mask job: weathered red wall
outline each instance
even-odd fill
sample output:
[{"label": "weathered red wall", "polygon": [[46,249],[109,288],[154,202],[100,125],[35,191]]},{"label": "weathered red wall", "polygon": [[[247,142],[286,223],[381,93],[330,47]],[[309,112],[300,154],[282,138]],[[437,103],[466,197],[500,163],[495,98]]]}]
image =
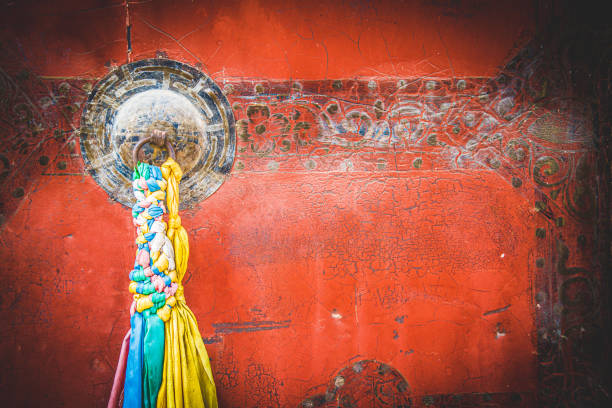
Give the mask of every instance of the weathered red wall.
[{"label": "weathered red wall", "polygon": [[[457,79],[466,77],[474,100],[482,77],[495,77],[536,31],[533,2],[353,2],[247,1],[198,3],[189,1],[63,2],[43,4],[9,3],[2,11],[4,151],[1,252],[3,281],[0,389],[6,406],[104,406],[108,396],[121,340],[129,325],[127,278],[134,253],[130,211],[109,198],[84,170],[78,147],[79,111],[94,81],[128,60],[163,56],[196,65],[220,84],[232,83],[234,92],[228,95],[238,122],[238,152],[232,175],[214,195],[182,215],[192,244],[185,294],[208,344],[222,407],[322,406],[325,392],[347,392],[358,406],[373,406],[372,386],[355,380],[339,388],[335,374],[363,360],[377,360],[376,370],[360,362],[377,381],[384,381],[392,370],[397,398],[411,398],[413,406],[444,405],[448,395],[459,394],[471,407],[493,401],[503,406],[535,406],[542,350],[537,350],[543,319],[561,319],[552,298],[574,294],[546,276],[569,266],[592,267],[593,222],[572,218],[571,210],[589,212],[581,201],[587,187],[578,164],[594,156],[588,134],[569,130],[575,123],[585,124],[589,115],[564,105],[529,105],[536,93],[517,97],[513,112],[525,121],[495,116],[503,124],[502,164],[485,155],[497,148],[494,141],[477,145],[482,154],[465,165],[433,148],[387,145],[374,149],[338,149],[328,154],[279,150],[274,121],[245,114],[249,105],[256,102],[288,116],[298,105],[273,99],[275,85],[296,80],[323,106],[312,116],[301,116],[311,131],[286,137],[291,143],[320,138],[318,117],[338,102],[341,115],[361,104],[375,118],[375,100],[382,99],[383,118],[407,97],[395,89],[398,79],[420,84],[405,91],[410,98],[428,98],[429,86],[418,78],[443,79],[434,90],[472,111],[494,114],[503,91],[491,102],[477,106],[457,89]],[[454,124],[448,115],[441,125],[437,141],[469,151],[470,126]],[[568,195],[545,184],[566,170]],[[561,171],[541,151],[552,146],[574,152],[558,155]],[[530,144],[528,148],[511,141],[529,130]],[[573,119],[553,129],[554,137],[541,136],[566,115]],[[374,95],[365,88],[370,77],[378,84]],[[528,127],[540,116],[553,121]],[[129,54],[125,26],[131,25]],[[559,241],[570,246],[565,259]],[[548,95],[539,81],[533,89]],[[360,82],[345,81],[356,76],[368,78]],[[263,96],[253,88],[264,83]]]},{"label": "weathered red wall", "polygon": [[214,78],[237,77],[276,79],[335,79],[356,76],[432,76],[436,77],[467,76],[493,76],[533,34],[535,21],[534,4],[529,0],[488,2],[479,0],[426,2],[411,1],[397,2],[260,1],[195,2],[190,0],[109,2],[102,0],[75,1],[64,0],[55,2],[12,3],[6,6],[2,18],[5,24],[3,37],[15,43],[21,57],[40,75],[100,77],[108,72],[104,65],[125,63],[127,50],[126,25],[131,25],[131,59],[151,58],[160,50],[172,58],[200,65],[202,70]]},{"label": "weathered red wall", "polygon": [[[529,277],[525,265],[535,237],[529,233],[530,203],[495,176],[466,172],[459,181],[453,173],[424,171],[406,175],[358,173],[348,178],[345,174],[239,175],[234,177],[199,210],[182,217],[191,238],[190,274],[186,279],[186,298],[197,316],[202,333],[214,343],[209,345],[223,406],[296,406],[313,386],[327,382],[329,375],[357,357],[374,358],[391,364],[405,376],[414,392],[421,394],[477,392],[533,391],[535,374],[530,307]],[[14,395],[15,401],[65,403],[71,406],[85,406],[93,398],[101,402],[108,392],[119,343],[128,326],[130,297],[124,294],[125,272],[133,256],[129,211],[117,204],[110,204],[91,180],[77,176],[41,184],[28,200],[27,211],[18,211],[4,228],[4,253],[15,262],[8,274],[13,286],[6,304],[12,307],[12,325],[3,338],[3,362],[21,371],[3,378],[3,385],[24,392]],[[488,311],[511,304],[511,314],[482,316]],[[481,190],[489,190],[484,204]]]}]

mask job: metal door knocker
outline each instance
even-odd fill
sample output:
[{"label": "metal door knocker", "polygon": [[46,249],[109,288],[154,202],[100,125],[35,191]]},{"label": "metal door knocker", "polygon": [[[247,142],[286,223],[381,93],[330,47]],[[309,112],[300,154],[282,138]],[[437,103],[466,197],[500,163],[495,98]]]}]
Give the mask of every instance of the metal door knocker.
[{"label": "metal door knocker", "polygon": [[168,154],[173,160],[177,160],[176,159],[175,151],[165,131],[157,130],[153,130],[150,135],[142,139],[135,145],[132,153],[132,157],[134,166],[140,161],[142,161],[139,157],[141,148],[148,143],[155,145],[159,147],[165,147],[168,152]]},{"label": "metal door knocker", "polygon": [[[205,74],[195,68],[183,63],[166,59],[146,59],[126,64],[112,71],[93,88],[84,107],[80,125],[80,146],[86,169],[96,182],[115,200],[129,207],[133,206],[132,177],[133,166],[140,156],[148,152],[147,144],[165,147],[171,157],[180,164],[184,174],[180,185],[182,210],[191,207],[214,193],[223,183],[229,174],[233,164],[236,148],[235,120],[229,102],[217,84]],[[161,165],[166,153],[149,157],[150,164]]]}]

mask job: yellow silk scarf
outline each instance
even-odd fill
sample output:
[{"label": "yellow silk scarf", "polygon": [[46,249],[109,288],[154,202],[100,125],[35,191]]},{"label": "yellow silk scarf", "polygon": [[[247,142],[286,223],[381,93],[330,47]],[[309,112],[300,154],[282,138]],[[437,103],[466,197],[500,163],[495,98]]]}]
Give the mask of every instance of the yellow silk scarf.
[{"label": "yellow silk scarf", "polygon": [[183,175],[179,165],[173,159],[168,158],[161,168],[163,177],[167,182],[167,208],[169,216],[167,235],[173,245],[175,255],[176,275],[171,278],[179,285],[175,296],[176,302],[172,307],[169,319],[165,325],[165,351],[162,383],[158,394],[157,408],[217,408],[218,406],[214,381],[208,355],[200,334],[195,317],[185,302],[182,284],[182,280],[186,271],[189,254],[188,236],[181,224],[181,220],[178,215],[179,205],[179,183]]}]

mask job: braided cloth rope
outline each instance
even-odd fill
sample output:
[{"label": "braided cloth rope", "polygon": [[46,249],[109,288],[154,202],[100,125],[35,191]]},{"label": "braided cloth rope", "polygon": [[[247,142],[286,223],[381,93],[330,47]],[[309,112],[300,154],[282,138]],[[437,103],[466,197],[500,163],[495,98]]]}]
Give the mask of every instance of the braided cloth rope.
[{"label": "braided cloth rope", "polygon": [[[132,186],[137,201],[132,210],[133,222],[137,230],[137,248],[134,268],[129,275],[130,280],[129,289],[134,299],[130,308],[131,328],[124,340],[108,407],[118,408],[120,389],[123,382],[123,408],[180,408],[185,407],[214,408],[218,406],[210,362],[194,316],[186,304],[181,283],[186,271],[189,253],[188,238],[178,213],[179,201],[179,183],[183,175],[180,166],[170,157],[161,168],[144,163],[138,163],[134,171]],[[168,214],[168,223],[163,221],[164,214]]]},{"label": "braided cloth rope", "polygon": [[176,303],[174,296],[178,287],[176,275],[173,246],[166,234],[167,225],[163,220],[163,216],[166,212],[164,204],[166,197],[167,182],[163,178],[160,168],[143,163],[139,163],[133,174],[133,191],[138,201],[132,208],[133,223],[137,228],[138,235],[136,241],[138,247],[134,269],[129,273],[130,281],[129,290],[134,296],[134,301],[131,308],[131,316],[136,311],[140,313],[144,312],[155,313],[165,322],[170,319],[170,307]]}]

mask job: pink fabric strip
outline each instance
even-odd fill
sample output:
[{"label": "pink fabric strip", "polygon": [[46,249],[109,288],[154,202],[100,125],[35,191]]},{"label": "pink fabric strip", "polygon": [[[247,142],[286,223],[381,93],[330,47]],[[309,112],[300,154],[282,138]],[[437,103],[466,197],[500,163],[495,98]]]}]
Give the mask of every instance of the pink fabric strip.
[{"label": "pink fabric strip", "polygon": [[125,378],[125,373],[129,348],[129,345],[131,330],[129,330],[123,340],[122,344],[118,363],[114,378],[113,384],[107,407],[108,408],[118,408],[119,399]]}]

